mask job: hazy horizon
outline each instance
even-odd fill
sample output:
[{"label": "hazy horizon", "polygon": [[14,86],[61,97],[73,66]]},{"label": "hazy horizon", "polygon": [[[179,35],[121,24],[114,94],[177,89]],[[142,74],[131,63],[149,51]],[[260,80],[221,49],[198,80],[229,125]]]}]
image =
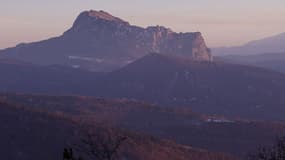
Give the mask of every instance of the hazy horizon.
[{"label": "hazy horizon", "polygon": [[285,41],[284,0],[131,0],[0,0],[0,89],[0,150],[3,160],[118,160],[270,160],[285,160]]},{"label": "hazy horizon", "polygon": [[30,0],[23,1],[9,0],[1,0],[0,13],[1,20],[0,23],[1,28],[0,33],[0,49],[14,46],[19,43],[36,41],[45,39],[60,35],[71,26],[78,14],[84,10],[104,10],[133,24],[144,27],[152,25],[162,25],[168,27],[177,32],[193,32],[200,31],[204,36],[209,47],[230,46],[240,45],[250,41],[266,37],[285,32],[285,22],[281,22],[282,17],[285,13],[284,7],[285,2],[280,0],[266,1],[254,0],[248,1],[242,0],[234,3],[227,0],[218,0],[214,2],[209,0],[194,1],[188,0],[180,0],[176,1],[164,0],[151,1],[123,0],[119,2],[118,1],[108,0],[97,2],[90,0],[79,1],[75,0],[66,0],[58,1],[52,0],[48,1]]}]

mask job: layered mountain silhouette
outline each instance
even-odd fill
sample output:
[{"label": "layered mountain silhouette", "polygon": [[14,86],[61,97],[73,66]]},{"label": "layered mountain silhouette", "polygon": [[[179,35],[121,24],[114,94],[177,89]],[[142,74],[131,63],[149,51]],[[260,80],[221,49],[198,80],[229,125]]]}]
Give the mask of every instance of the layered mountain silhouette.
[{"label": "layered mountain silhouette", "polygon": [[244,45],[240,46],[231,47],[213,48],[212,51],[215,56],[230,55],[252,55],[257,54],[284,53],[285,51],[285,45],[284,47],[285,41],[285,33],[283,33],[281,34],[276,35],[269,37],[267,37],[263,39],[252,41]]},{"label": "layered mountain silhouette", "polygon": [[[20,44],[12,48],[0,50],[0,117],[1,157],[11,160],[22,160],[39,159],[44,160],[61,158],[63,148],[80,143],[82,126],[89,126],[88,131],[100,132],[101,136],[109,138],[106,143],[117,146],[110,138],[121,137],[126,137],[125,144],[119,149],[118,158],[132,160],[234,160],[242,157],[262,144],[272,144],[275,137],[285,134],[285,74],[276,71],[285,72],[285,60],[284,51],[285,34],[251,42],[243,46],[228,48],[214,48],[215,55],[227,55],[213,60],[210,49],[206,45],[201,32],[185,33],[177,33],[168,28],[161,26],[140,27],[132,25],[128,22],[103,11],[83,11],[76,19],[71,27],[60,36],[37,42]],[[97,138],[95,142],[100,143],[101,138]],[[102,143],[103,148],[109,145]]]},{"label": "layered mountain silhouette", "polygon": [[268,54],[264,54],[246,55],[231,55],[219,57],[218,58],[228,62],[240,64],[255,66],[269,69],[285,73],[285,53],[266,53]]},{"label": "layered mountain silhouette", "polygon": [[163,105],[164,106],[186,106],[191,107],[195,112],[223,115],[229,117],[265,120],[285,120],[283,107],[285,103],[285,78],[284,74],[259,68],[239,65],[215,62],[194,62],[190,59],[183,58],[170,55],[158,54],[150,54],[118,70],[108,73],[98,73],[90,72],[78,69],[73,69],[57,66],[47,67],[31,65],[26,66],[18,64],[1,64],[0,71],[0,75],[5,75],[0,80],[0,91],[11,92],[61,94],[66,94],[89,95],[110,98],[127,98],[140,100]]},{"label": "layered mountain silhouette", "polygon": [[15,59],[36,64],[45,65],[52,65],[57,64],[96,71],[108,71],[116,69],[129,63],[151,52],[155,52],[172,55],[170,54],[186,57],[188,57],[196,61],[211,61],[212,59],[210,51],[207,47],[200,32],[190,33],[177,33],[167,28],[160,26],[153,26],[145,28],[131,25],[127,22],[119,18],[115,17],[104,11],[95,11],[91,10],[82,12],[75,21],[72,27],[61,36],[38,42],[25,44],[25,43],[20,44],[13,48],[10,48],[0,51],[0,58]]},{"label": "layered mountain silhouette", "polygon": [[285,40],[285,33],[283,33],[278,35],[250,42],[247,44],[242,46],[223,48],[216,48],[212,49],[214,55],[218,56],[220,57],[215,57],[215,59],[220,59],[227,62],[253,66],[260,67],[277,71],[285,73],[285,46],[284,48]]}]

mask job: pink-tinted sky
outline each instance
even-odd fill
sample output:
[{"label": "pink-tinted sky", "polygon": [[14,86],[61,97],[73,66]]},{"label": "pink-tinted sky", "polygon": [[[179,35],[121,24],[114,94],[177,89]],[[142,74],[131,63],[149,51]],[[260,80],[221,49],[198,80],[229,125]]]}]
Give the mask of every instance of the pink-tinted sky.
[{"label": "pink-tinted sky", "polygon": [[141,26],[158,25],[156,24],[167,26],[178,32],[197,31],[202,32],[207,42],[210,47],[239,45],[249,41],[285,32],[285,0],[99,0],[5,0],[0,0],[0,48],[4,48],[13,46],[21,42],[28,42],[40,40],[59,35],[71,26],[75,18],[81,11],[93,9],[98,10],[104,10],[109,12],[128,21],[132,24]]}]

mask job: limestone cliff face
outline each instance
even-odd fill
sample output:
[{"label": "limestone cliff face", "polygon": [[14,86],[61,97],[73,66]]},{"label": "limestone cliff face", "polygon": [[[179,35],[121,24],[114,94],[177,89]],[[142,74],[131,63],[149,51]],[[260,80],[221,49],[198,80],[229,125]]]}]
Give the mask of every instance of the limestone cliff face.
[{"label": "limestone cliff face", "polygon": [[147,54],[155,52],[156,53],[168,54],[187,57],[197,61],[211,61],[212,57],[210,52],[206,45],[200,32],[190,33],[177,33],[168,28],[160,26],[153,26],[145,28],[131,25],[127,22],[104,11],[91,11],[83,11],[76,19],[72,27],[61,36],[40,42],[19,45],[14,48],[7,49],[0,52],[0,57],[13,58],[39,64],[62,64],[80,68],[99,71],[104,70],[112,70],[129,63]]},{"label": "limestone cliff face", "polygon": [[195,36],[195,37],[192,43],[193,43],[192,48],[192,55],[194,59],[204,61],[202,60],[212,61],[212,59],[213,59],[209,48],[207,47],[203,37],[201,33],[197,33]]},{"label": "limestone cliff face", "polygon": [[175,55],[190,58],[196,61],[212,61],[212,57],[209,49],[208,49],[202,36],[200,32],[192,33],[176,33],[166,29],[163,31],[159,30],[159,31],[153,33],[154,37],[153,42],[153,52]]}]

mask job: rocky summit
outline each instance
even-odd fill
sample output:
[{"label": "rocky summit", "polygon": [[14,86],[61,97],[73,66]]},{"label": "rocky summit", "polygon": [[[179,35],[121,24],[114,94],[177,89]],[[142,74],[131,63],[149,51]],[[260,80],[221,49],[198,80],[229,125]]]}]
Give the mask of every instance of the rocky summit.
[{"label": "rocky summit", "polygon": [[180,56],[189,58],[195,61],[211,61],[212,57],[210,51],[206,45],[201,33],[200,32],[188,33],[177,33],[168,28],[161,26],[153,26],[145,28],[132,25],[129,23],[104,11],[95,11],[94,10],[81,12],[75,21],[72,27],[61,36],[38,42],[30,43],[22,43],[13,48],[4,49],[0,51],[0,58],[21,60],[26,62],[43,65],[62,65],[94,71],[109,71],[117,69],[152,52]]}]

